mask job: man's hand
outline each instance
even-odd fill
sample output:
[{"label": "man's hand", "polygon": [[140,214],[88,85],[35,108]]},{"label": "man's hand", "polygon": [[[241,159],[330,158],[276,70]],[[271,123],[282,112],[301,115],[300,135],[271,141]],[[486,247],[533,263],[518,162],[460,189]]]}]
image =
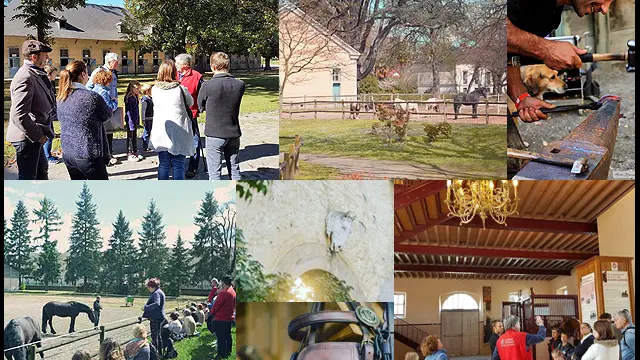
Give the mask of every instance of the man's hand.
[{"label": "man's hand", "polygon": [[543,326],[543,324],[544,324],[542,319],[541,316],[536,316],[536,319],[535,320],[537,325],[539,326]]},{"label": "man's hand", "polygon": [[43,134],[38,141],[40,142],[38,143],[45,144],[48,139],[46,135],[44,134]]},{"label": "man's hand", "polygon": [[539,110],[542,108],[552,109],[556,106],[546,102],[534,97],[528,96],[521,102],[517,108],[521,120],[528,123],[547,119],[548,115]]},{"label": "man's hand", "polygon": [[581,49],[568,42],[560,41],[548,41],[545,50],[545,54],[543,58],[545,65],[554,70],[578,69],[582,66],[582,62],[578,55],[582,55],[588,52],[584,49]]}]

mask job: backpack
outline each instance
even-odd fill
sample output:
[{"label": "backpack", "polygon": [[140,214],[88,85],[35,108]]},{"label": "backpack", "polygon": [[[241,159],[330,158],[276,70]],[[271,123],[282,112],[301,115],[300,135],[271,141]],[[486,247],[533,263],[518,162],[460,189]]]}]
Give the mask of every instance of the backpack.
[{"label": "backpack", "polygon": [[[631,349],[628,345],[626,341],[626,337],[625,335],[628,330],[633,329],[634,335],[635,333],[635,326],[633,325],[631,325],[625,329],[622,333],[622,341],[626,347],[627,346],[631,351]],[[634,354],[635,356],[635,353],[632,349],[632,351]]]}]

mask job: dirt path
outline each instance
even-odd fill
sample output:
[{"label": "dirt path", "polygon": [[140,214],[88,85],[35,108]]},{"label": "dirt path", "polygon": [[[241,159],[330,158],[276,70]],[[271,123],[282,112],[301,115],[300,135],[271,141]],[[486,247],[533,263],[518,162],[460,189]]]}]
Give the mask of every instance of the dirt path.
[{"label": "dirt path", "polygon": [[414,164],[384,160],[377,160],[361,158],[339,157],[310,154],[300,154],[300,159],[315,164],[335,168],[342,174],[361,174],[363,178],[372,179],[391,179],[395,178],[412,179],[453,179],[476,178],[490,179],[493,178],[505,178],[507,174],[491,173],[493,172],[471,173],[461,172],[454,169],[448,169],[430,165]]},{"label": "dirt path", "polygon": [[[277,111],[269,113],[257,113],[242,115],[240,121],[242,132],[240,155],[240,168],[243,179],[278,179],[278,144],[279,124]],[[157,171],[158,161],[156,152],[141,153],[147,158],[139,162],[131,162],[126,159],[125,139],[114,139],[115,155],[122,163],[107,168],[110,180],[157,179]],[[49,178],[53,180],[70,180],[64,163],[49,166]],[[4,180],[17,180],[17,165],[13,163],[4,168]],[[201,161],[195,179],[200,180],[208,180],[208,175],[204,170],[203,163]],[[223,164],[223,179],[228,178],[226,168]],[[204,134],[204,124],[199,124],[201,133]],[[203,147],[206,140],[201,139]],[[137,146],[141,146],[140,138]]]}]

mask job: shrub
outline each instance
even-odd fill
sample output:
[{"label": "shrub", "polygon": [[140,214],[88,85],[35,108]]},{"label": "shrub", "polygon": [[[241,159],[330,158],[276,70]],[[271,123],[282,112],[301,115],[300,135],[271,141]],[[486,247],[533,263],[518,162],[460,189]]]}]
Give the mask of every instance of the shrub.
[{"label": "shrub", "polygon": [[442,137],[451,138],[452,131],[452,127],[450,123],[442,122],[435,125],[436,129],[438,130],[438,134],[444,136]]},{"label": "shrub", "polygon": [[379,93],[382,91],[379,86],[377,77],[373,74],[369,75],[359,82],[358,87],[358,93]]},{"label": "shrub", "polygon": [[20,290],[23,291],[27,290],[26,289],[26,284],[24,283],[23,282],[20,286]]},{"label": "shrub", "polygon": [[371,134],[373,135],[377,135],[379,132],[382,125],[380,122],[374,122],[371,127]]},{"label": "shrub", "polygon": [[407,134],[407,130],[409,119],[409,113],[401,109],[396,109],[390,106],[378,106],[377,111],[378,118],[380,122],[380,125],[376,127],[377,132],[384,134],[387,138],[388,142],[391,143],[391,140],[394,133],[398,136],[398,141],[404,141]]},{"label": "shrub", "polygon": [[428,143],[435,141],[438,134],[438,130],[436,126],[431,124],[427,124],[424,126],[425,136],[425,141]]}]

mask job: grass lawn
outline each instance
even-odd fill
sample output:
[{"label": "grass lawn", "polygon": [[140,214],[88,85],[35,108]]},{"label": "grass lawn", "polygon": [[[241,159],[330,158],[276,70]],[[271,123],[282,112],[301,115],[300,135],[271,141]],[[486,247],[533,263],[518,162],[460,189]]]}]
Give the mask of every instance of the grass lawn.
[{"label": "grass lawn", "polygon": [[[182,340],[174,343],[174,346],[178,353],[176,360],[190,360],[194,359],[212,360],[216,353],[212,344],[215,340],[215,336],[208,331],[206,325],[203,325],[197,329],[201,333],[200,336]],[[232,339],[233,341],[232,352],[226,360],[236,360],[236,330],[235,326],[232,330]]]},{"label": "grass lawn", "polygon": [[[240,72],[233,75],[245,82],[246,86],[245,92],[240,109],[241,114],[278,111],[278,92],[279,88],[278,73],[274,72],[255,71],[253,72]],[[134,75],[128,74],[119,76],[118,91],[119,106],[124,106],[124,96],[129,82],[134,79],[142,83],[152,83],[155,79],[155,74]],[[4,81],[4,139],[6,139],[6,129],[8,125],[8,121],[10,108],[10,81]],[[6,167],[8,162],[15,158],[15,151],[12,145],[4,140],[4,163]],[[55,138],[52,145],[54,153],[60,151],[60,140]],[[114,135],[115,138],[126,138],[126,132],[122,131]],[[58,122],[54,122],[54,127],[57,134],[59,134],[60,127]],[[205,123],[205,114],[200,114],[198,122]],[[207,73],[203,75],[207,80],[212,77],[212,73]],[[138,136],[141,137],[143,130],[138,130]]]},{"label": "grass lawn", "polygon": [[[425,143],[423,135],[423,123],[414,122],[409,124],[408,137],[404,142],[398,142],[394,139],[390,145],[383,135],[371,135],[372,120],[292,120],[280,119],[280,148],[287,148],[294,140],[294,135],[301,135],[303,143],[301,152],[330,156],[345,156],[431,165],[466,173],[483,172],[495,172],[500,175],[506,171],[506,125],[473,125],[453,124],[451,140],[439,138],[431,144]],[[306,171],[319,171],[322,175],[327,174],[327,169],[316,169],[303,163],[300,166],[299,178],[311,176],[318,178],[317,174],[310,174]],[[328,174],[328,178],[333,178],[334,174]]]}]

